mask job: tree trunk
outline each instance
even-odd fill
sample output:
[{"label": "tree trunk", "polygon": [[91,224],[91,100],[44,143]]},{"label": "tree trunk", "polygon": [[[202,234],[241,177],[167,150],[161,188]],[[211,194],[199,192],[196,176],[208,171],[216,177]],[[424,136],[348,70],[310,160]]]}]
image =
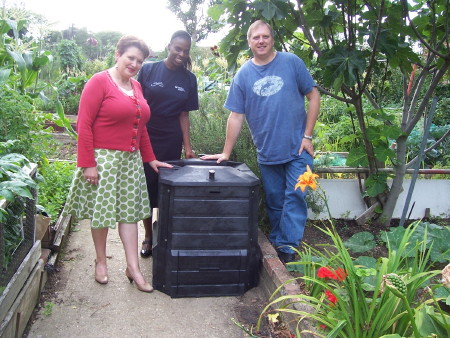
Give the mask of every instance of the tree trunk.
[{"label": "tree trunk", "polygon": [[383,211],[379,219],[378,224],[385,226],[389,226],[391,221],[396,204],[400,194],[403,190],[403,184],[404,178],[406,171],[406,162],[407,140],[407,136],[402,136],[397,139],[397,157],[398,163],[395,167],[395,172],[391,187],[387,197],[386,203],[384,204]]},{"label": "tree trunk", "polygon": [[362,134],[364,146],[368,159],[369,174],[372,174],[376,172],[376,161],[372,146],[370,142],[367,137],[366,126],[363,106],[362,105],[362,99],[360,95],[354,99],[353,104],[354,104],[357,117],[359,126]]}]

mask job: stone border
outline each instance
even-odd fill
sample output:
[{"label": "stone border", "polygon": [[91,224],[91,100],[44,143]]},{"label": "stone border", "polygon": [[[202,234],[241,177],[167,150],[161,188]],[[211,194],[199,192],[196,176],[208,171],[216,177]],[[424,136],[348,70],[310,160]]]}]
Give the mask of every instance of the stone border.
[{"label": "stone border", "polygon": [[[297,295],[302,293],[300,286],[297,281],[293,280],[293,276],[288,272],[285,266],[280,260],[275,250],[261,230],[259,228],[258,233],[258,241],[262,254],[262,268],[260,272],[260,285],[268,301],[274,299],[270,299],[276,290],[281,286],[277,296],[290,295]],[[283,318],[292,333],[296,333],[298,317],[289,313],[283,313]],[[304,330],[312,332],[316,332],[314,324],[311,320],[304,318],[299,325],[299,330]],[[297,310],[312,313],[314,308],[297,303],[292,306]],[[302,337],[316,337],[316,335],[309,333],[302,333]]]}]

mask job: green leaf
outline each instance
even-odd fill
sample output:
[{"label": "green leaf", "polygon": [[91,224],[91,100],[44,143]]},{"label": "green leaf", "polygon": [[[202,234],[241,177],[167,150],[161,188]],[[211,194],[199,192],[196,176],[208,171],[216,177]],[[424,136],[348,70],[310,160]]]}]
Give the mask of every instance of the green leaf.
[{"label": "green leaf", "polygon": [[33,68],[37,68],[38,69],[45,65],[51,60],[52,56],[45,53],[44,54],[40,56],[33,59]]},{"label": "green leaf", "polygon": [[8,79],[10,75],[11,71],[11,69],[0,69],[0,85],[4,85]]},{"label": "green leaf", "polygon": [[386,138],[395,139],[399,138],[402,133],[402,131],[400,127],[396,126],[386,126],[382,131],[382,135],[388,137]]},{"label": "green leaf", "polygon": [[[399,47],[396,37],[392,36],[391,32],[387,30],[384,30],[379,34],[378,47],[380,51],[388,57],[392,57],[396,54]],[[369,43],[370,45],[372,40],[373,42],[373,39],[369,39]]]},{"label": "green leaf", "polygon": [[379,161],[384,162],[395,157],[395,151],[384,145],[380,146],[374,147],[374,153],[376,157]]},{"label": "green leaf", "polygon": [[209,8],[208,11],[207,10],[209,16],[215,21],[219,21],[220,17],[224,12],[225,11],[225,7],[221,4],[217,4]]},{"label": "green leaf", "polygon": [[368,256],[360,256],[354,261],[354,265],[357,266],[362,266],[368,268],[375,268],[377,260],[375,258]]},{"label": "green leaf", "polygon": [[446,299],[447,303],[445,304],[450,305],[450,288],[444,287],[445,286],[441,286],[439,287],[433,291],[435,297],[443,299]]},{"label": "green leaf", "polygon": [[256,10],[261,11],[264,18],[269,21],[275,16],[275,11],[276,13],[277,7],[271,2],[258,2],[253,4]]},{"label": "green leaf", "polygon": [[354,142],[357,137],[355,134],[349,134],[351,135],[346,135],[342,137],[339,141],[340,144],[349,143],[350,143]]},{"label": "green leaf", "polygon": [[402,227],[391,227],[389,232],[383,232],[381,235],[381,239],[386,243],[390,242],[389,243],[390,247],[393,248],[398,248],[403,237],[406,231],[406,229]]},{"label": "green leaf", "polygon": [[385,121],[394,122],[396,118],[394,114],[389,114],[384,111],[381,109],[374,109],[366,113],[369,115],[369,116],[377,120],[385,122]]},{"label": "green leaf", "polygon": [[380,139],[382,135],[381,128],[378,126],[369,126],[368,128],[367,126],[366,134],[369,141],[372,141]]},{"label": "green leaf", "polygon": [[355,148],[351,149],[349,153],[346,161],[346,165],[350,167],[357,167],[361,166],[364,167],[368,166],[368,160],[366,152],[364,148],[362,147],[357,147],[359,148]]},{"label": "green leaf", "polygon": [[361,288],[365,291],[369,292],[373,292],[375,289],[375,285],[372,283],[363,283],[365,282],[361,283]]},{"label": "green leaf", "polygon": [[375,268],[370,268],[364,269],[360,268],[356,270],[356,275],[360,277],[367,277],[376,275],[377,272]]},{"label": "green leaf", "polygon": [[430,258],[433,262],[437,262],[444,263],[450,261],[450,250],[447,237],[439,237],[441,238],[436,238],[431,241],[432,245],[430,254]]},{"label": "green leaf", "polygon": [[71,121],[65,116],[64,109],[60,100],[56,100],[56,113],[57,119],[54,121],[58,124],[56,125],[64,126],[64,127],[68,134],[75,138],[76,139],[77,138],[77,134],[75,130],[73,128],[71,124]]},{"label": "green leaf", "polygon": [[368,251],[374,248],[376,244],[373,240],[374,236],[369,232],[363,231],[365,232],[359,232],[354,235],[348,240],[344,242],[345,247],[356,253]]},{"label": "green leaf", "polygon": [[366,67],[366,52],[358,50],[348,50],[341,46],[334,46],[329,50],[320,58],[319,62],[325,65],[326,69],[324,76],[326,83],[331,84],[331,82],[335,82],[335,79],[342,77],[346,85],[351,87],[355,85],[357,78],[363,74]]},{"label": "green leaf", "polygon": [[7,48],[7,51],[8,53],[13,59],[17,64],[20,72],[22,76],[22,78],[24,78],[27,70],[26,67],[26,63],[22,55],[21,54],[11,50]]},{"label": "green leaf", "polygon": [[339,320],[339,321],[337,324],[327,335],[328,338],[332,338],[339,337],[339,334],[343,329],[348,322],[349,321],[343,320]]},{"label": "green leaf", "polygon": [[0,186],[0,198],[2,198],[8,201],[14,201],[15,195],[8,189],[2,189]]},{"label": "green leaf", "polygon": [[[424,305],[419,310],[415,309],[415,322],[418,329],[422,337],[428,337],[434,334],[440,337],[445,337],[447,333],[445,328],[441,322],[437,318],[434,312],[434,308],[430,306]],[[446,316],[450,319],[448,315]]]},{"label": "green leaf", "polygon": [[382,193],[388,189],[387,180],[387,174],[385,173],[380,173],[376,174],[371,174],[366,180],[366,188],[367,188],[366,192],[368,196],[373,197],[374,197]]},{"label": "green leaf", "polygon": [[7,24],[7,30],[3,33],[7,33],[10,29],[13,31],[14,37],[17,40],[19,38],[17,22],[13,20],[9,19],[6,18],[5,21]]}]

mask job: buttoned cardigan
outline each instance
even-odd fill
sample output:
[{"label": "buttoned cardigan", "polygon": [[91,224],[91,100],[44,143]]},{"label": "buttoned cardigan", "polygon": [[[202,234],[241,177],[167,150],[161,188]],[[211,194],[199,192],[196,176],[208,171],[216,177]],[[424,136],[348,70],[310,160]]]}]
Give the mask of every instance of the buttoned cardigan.
[{"label": "buttoned cardigan", "polygon": [[83,90],[80,101],[77,122],[78,141],[77,146],[77,167],[96,167],[94,151],[95,148],[134,152],[139,150],[144,163],[156,160],[147,131],[146,125],[150,118],[150,109],[143,95],[140,83],[131,78],[134,95],[133,97],[128,96],[120,90],[106,71],[102,71],[93,75],[91,79],[87,82]]}]

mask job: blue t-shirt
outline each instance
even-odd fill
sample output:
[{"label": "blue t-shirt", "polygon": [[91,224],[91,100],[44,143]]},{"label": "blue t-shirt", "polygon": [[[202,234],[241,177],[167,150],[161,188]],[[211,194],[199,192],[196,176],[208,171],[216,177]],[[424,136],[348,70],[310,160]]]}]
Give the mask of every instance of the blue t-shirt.
[{"label": "blue t-shirt", "polygon": [[275,58],[268,64],[261,66],[255,65],[250,59],[241,67],[234,78],[224,107],[233,112],[245,114],[257,151],[259,163],[268,165],[285,163],[290,161],[297,156],[305,130],[306,117],[304,96],[308,94],[316,85],[302,60],[293,54],[284,52],[277,52]]},{"label": "blue t-shirt", "polygon": [[147,125],[148,130],[150,135],[162,135],[168,133],[180,133],[179,118],[181,112],[196,110],[199,108],[198,100],[197,83],[195,75],[185,68],[181,68],[174,70],[168,69],[163,60],[159,62],[145,63],[139,72],[138,79],[143,89],[143,93],[151,109],[151,118]]}]

